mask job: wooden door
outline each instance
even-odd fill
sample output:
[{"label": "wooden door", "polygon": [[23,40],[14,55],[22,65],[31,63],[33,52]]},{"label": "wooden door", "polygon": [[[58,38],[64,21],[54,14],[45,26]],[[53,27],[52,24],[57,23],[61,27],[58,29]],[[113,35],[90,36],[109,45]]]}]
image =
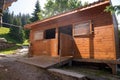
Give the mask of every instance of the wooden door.
[{"label": "wooden door", "polygon": [[71,36],[67,34],[60,33],[60,47],[59,51],[60,49],[59,55],[62,56],[73,56],[73,50],[74,52],[73,47],[73,40],[72,36]]}]

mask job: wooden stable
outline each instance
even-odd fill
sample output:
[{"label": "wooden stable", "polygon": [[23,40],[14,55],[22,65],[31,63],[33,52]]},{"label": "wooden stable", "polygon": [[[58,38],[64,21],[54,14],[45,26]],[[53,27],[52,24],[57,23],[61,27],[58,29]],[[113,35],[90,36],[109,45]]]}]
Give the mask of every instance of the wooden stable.
[{"label": "wooden stable", "polygon": [[[29,54],[33,56],[47,55],[55,57],[58,56],[73,56],[75,60],[76,59],[88,59],[88,62],[90,59],[95,60],[115,61],[120,58],[119,48],[118,43],[118,39],[117,35],[118,29],[115,22],[115,17],[111,15],[111,14],[104,11],[104,9],[111,3],[107,0],[100,0],[85,7],[79,8],[72,11],[67,12],[39,21],[29,24],[25,25],[25,28],[30,29],[30,52]],[[113,70],[113,72],[115,72],[116,66],[116,64],[110,64],[108,63]]]}]

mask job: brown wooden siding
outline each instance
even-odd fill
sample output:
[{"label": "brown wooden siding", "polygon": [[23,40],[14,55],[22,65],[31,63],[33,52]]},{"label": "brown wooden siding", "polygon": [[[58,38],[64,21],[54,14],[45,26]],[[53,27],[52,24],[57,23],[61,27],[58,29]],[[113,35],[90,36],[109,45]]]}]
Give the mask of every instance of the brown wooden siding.
[{"label": "brown wooden siding", "polygon": [[89,58],[98,59],[102,59],[115,60],[116,58],[115,50],[114,48],[115,44],[114,46],[113,32],[112,25],[111,26],[107,26],[97,27],[94,28],[94,36],[89,37],[85,37],[81,38],[83,37],[78,37],[74,38],[75,42],[75,54],[76,58]]},{"label": "brown wooden siding", "polygon": [[47,40],[42,40],[34,41],[32,47],[32,52],[34,53],[31,53],[35,56],[44,55],[54,56],[57,56],[57,50],[58,52],[57,45],[57,39],[49,39]]},{"label": "brown wooden siding", "polygon": [[72,36],[66,34],[60,33],[60,51],[61,49],[60,54],[62,56],[73,56],[73,40]]},{"label": "brown wooden siding", "polygon": [[[84,36],[74,37],[74,47],[76,48],[72,50],[74,50],[74,54],[75,58],[90,58],[95,59],[110,60],[114,60],[116,59],[115,44],[114,36],[113,23],[112,19],[111,14],[104,12],[105,7],[110,4],[103,4],[105,5],[95,7],[84,11],[79,11],[73,14],[68,15],[63,17],[58,17],[60,18],[55,19],[42,23],[35,25],[35,29],[34,27],[32,27],[31,36],[30,38],[32,43],[33,43],[33,50],[35,55],[41,54],[56,55],[58,52],[57,46],[54,45],[58,43],[57,39],[55,40],[47,40],[47,42],[45,43],[37,41],[34,42],[33,37],[34,31],[39,30],[44,30],[53,28],[57,28],[57,30],[59,26],[64,26],[68,25],[73,24],[73,25],[79,22],[87,21],[90,20],[92,21],[92,25],[94,30],[94,32],[93,34],[88,36]],[[64,53],[67,54],[67,52]],[[47,51],[44,50],[46,49]],[[56,35],[58,35],[57,33]]]}]

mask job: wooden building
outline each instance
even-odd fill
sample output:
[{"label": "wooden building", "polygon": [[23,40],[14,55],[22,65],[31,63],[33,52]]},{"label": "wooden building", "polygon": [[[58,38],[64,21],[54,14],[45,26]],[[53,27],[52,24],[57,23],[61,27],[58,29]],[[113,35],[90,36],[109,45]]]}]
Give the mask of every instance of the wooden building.
[{"label": "wooden building", "polygon": [[[25,25],[25,28],[30,29],[30,45],[31,43],[30,50],[30,54],[33,56],[43,55],[56,56],[73,56],[75,60],[76,59],[82,59],[94,60],[114,61],[120,58],[119,48],[118,43],[118,38],[117,31],[118,33],[118,28],[116,24],[116,18],[109,13],[105,12],[104,9],[111,3],[107,0],[101,0],[96,2],[95,2],[85,7],[80,8],[64,13],[45,19],[40,21],[34,22],[30,24]],[[115,71],[115,66],[114,69]]]},{"label": "wooden building", "polygon": [[18,0],[0,0],[0,27],[2,24],[2,17],[3,13],[2,15],[3,11],[4,10],[10,6],[11,6],[12,3]]}]

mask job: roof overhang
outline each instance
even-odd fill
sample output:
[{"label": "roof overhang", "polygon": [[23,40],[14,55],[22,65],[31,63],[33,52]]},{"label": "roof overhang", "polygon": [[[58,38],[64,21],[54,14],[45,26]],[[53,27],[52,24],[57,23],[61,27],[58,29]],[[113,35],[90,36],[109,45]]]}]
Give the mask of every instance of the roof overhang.
[{"label": "roof overhang", "polygon": [[9,7],[9,5],[10,7],[12,3],[18,1],[16,0],[5,0],[4,8],[2,9],[5,9]]},{"label": "roof overhang", "polygon": [[9,7],[9,5],[10,7],[12,3],[18,1],[16,0],[1,0],[0,3],[0,13],[2,13],[2,11]]},{"label": "roof overhang", "polygon": [[99,6],[110,3],[110,1],[108,0],[99,0],[99,1],[92,3],[86,6],[75,9],[71,11],[60,14],[53,16],[52,17],[41,20],[34,22],[30,24],[27,24],[23,27],[26,29],[31,29],[35,26],[39,24],[40,26],[41,23],[45,23],[51,20],[57,19],[63,17],[67,16],[68,15],[73,14],[79,11],[80,12],[84,11],[85,10],[86,10]]}]

